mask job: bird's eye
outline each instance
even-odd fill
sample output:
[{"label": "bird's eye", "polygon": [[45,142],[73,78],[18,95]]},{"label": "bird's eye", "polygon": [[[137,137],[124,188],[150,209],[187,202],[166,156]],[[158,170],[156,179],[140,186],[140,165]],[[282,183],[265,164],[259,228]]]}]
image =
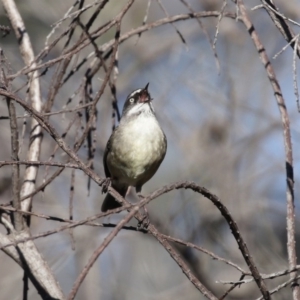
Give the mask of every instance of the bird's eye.
[{"label": "bird's eye", "polygon": [[130,98],[129,100],[131,104],[132,103],[134,102],[134,98]]}]

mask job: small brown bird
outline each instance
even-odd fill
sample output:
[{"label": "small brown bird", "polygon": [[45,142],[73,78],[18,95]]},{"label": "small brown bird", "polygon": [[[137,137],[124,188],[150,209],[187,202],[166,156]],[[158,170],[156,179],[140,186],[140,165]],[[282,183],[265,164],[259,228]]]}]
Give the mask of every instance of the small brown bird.
[{"label": "small brown bird", "polygon": [[[119,126],[114,130],[107,143],[103,160],[106,177],[111,179],[112,187],[120,193],[124,197],[130,185],[136,188],[136,192],[140,195],[142,187],[145,183],[153,177],[159,167],[165,156],[167,148],[167,142],[166,137],[157,120],[155,114],[152,104],[152,100],[148,90],[149,82],[144,88],[136,90],[129,94],[125,102]],[[109,193],[105,198],[101,209],[103,212],[122,206]]]}]

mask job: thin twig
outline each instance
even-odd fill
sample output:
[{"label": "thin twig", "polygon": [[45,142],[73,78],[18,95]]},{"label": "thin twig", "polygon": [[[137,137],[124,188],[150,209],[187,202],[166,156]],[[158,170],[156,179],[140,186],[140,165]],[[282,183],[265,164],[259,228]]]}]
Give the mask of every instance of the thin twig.
[{"label": "thin twig", "polygon": [[[297,106],[298,110],[299,113],[300,111],[299,94],[298,84],[297,75],[297,64],[296,57],[297,53],[297,49],[295,46],[293,53],[293,78],[294,88],[294,92],[296,99]],[[296,37],[295,43],[298,44],[299,36],[298,34]]]},{"label": "thin twig", "polygon": [[[132,205],[128,204],[124,205],[124,206],[104,213],[102,212],[95,215],[79,221],[75,221],[66,225],[61,226],[61,227],[34,235],[30,236],[20,237],[16,238],[8,243],[6,243],[2,245],[0,245],[0,250],[11,247],[12,246],[16,246],[20,244],[25,243],[28,241],[33,241],[33,240],[59,233],[60,232],[73,228],[86,224],[87,224],[97,219],[110,215],[114,213],[118,213],[122,211],[126,210],[132,207]],[[117,198],[120,199],[120,196]]]},{"label": "thin twig", "polygon": [[297,35],[287,44],[278,52],[273,56],[273,59],[275,59],[289,47],[292,42],[296,42],[295,41],[299,36],[299,34]]},{"label": "thin twig", "polygon": [[[152,0],[148,0],[148,1],[145,14],[142,24],[142,26],[146,24],[148,17],[150,7],[151,1],[152,3]],[[135,43],[136,44],[138,43],[140,36],[141,38],[141,34],[142,33],[138,34],[137,39]]]},{"label": "thin twig", "polygon": [[[173,23],[170,23],[170,24],[175,30],[183,44],[187,47],[187,44],[185,39],[183,35]],[[169,17],[169,15],[167,11],[161,1],[162,0],[156,0],[156,1],[159,5],[164,13],[166,17]]]},{"label": "thin twig", "polygon": [[[290,270],[288,269],[281,271],[269,274],[261,274],[262,278],[265,279],[272,279],[287,275],[297,271],[300,269],[300,265],[297,265],[294,269]],[[238,284],[238,285],[251,283],[255,279],[251,278],[249,279],[241,279],[237,281],[221,281],[223,280],[217,281],[217,283],[228,284]]]},{"label": "thin twig", "polygon": [[[207,30],[203,24],[200,18],[196,18],[197,23],[198,23],[200,28],[203,32],[205,36],[208,41],[211,48],[213,52],[217,68],[218,72],[220,72],[220,62],[218,57],[217,52],[213,44],[215,44],[214,43],[211,38]],[[190,12],[194,14],[195,12],[189,3],[185,0],[180,0],[189,10]]]},{"label": "thin twig", "polygon": [[300,23],[297,22],[285,16],[281,13],[279,12],[277,6],[276,8],[272,0],[266,0],[261,2],[263,2],[263,7],[267,9],[265,10],[270,9],[275,14],[279,17],[280,17],[284,20],[291,22],[291,23],[300,27]]},{"label": "thin twig", "polygon": [[[207,12],[200,12],[185,14],[176,15],[168,18],[164,18],[156,21],[152,23],[141,26],[130,31],[120,36],[119,43],[122,43],[131,37],[163,25],[176,22],[190,19],[199,18],[218,17],[221,12],[215,11],[209,11]],[[18,76],[22,74],[27,74],[33,71],[52,66],[62,60],[77,53],[91,43],[84,38],[82,40],[78,41],[76,45],[75,45],[65,53],[58,57],[47,62],[39,64],[34,67],[26,67],[14,74],[7,77],[9,80],[13,79]],[[109,23],[103,30],[91,34],[92,38],[96,38],[100,36],[116,24],[115,18],[114,21]],[[116,40],[114,39],[101,46],[100,51],[104,52],[110,50]],[[232,19],[236,19],[236,14],[229,12],[224,12],[223,17],[227,17]]]},{"label": "thin twig", "polygon": [[223,3],[220,13],[219,18],[218,16],[218,21],[216,26],[216,30],[213,43],[213,49],[216,49],[216,45],[219,32],[220,23],[223,17],[223,14],[227,5],[227,0],[224,0]]},{"label": "thin twig", "polygon": [[215,254],[201,247],[196,245],[189,242],[186,242],[180,239],[169,236],[162,234],[161,235],[161,236],[168,240],[179,244],[188,247],[198,250],[208,255],[212,258],[216,260],[221,261],[233,267],[243,274],[244,275],[251,275],[251,273],[244,270],[236,264]]},{"label": "thin twig", "polygon": [[[292,278],[285,282],[279,285],[275,288],[270,291],[270,293],[271,295],[276,293],[281,290],[281,289],[286,287],[290,284],[296,279],[296,280],[299,279],[300,279],[300,275],[299,274],[296,278]],[[260,297],[255,300],[263,300],[263,297]]]},{"label": "thin twig", "polygon": [[110,243],[117,235],[125,224],[129,222],[139,210],[139,205],[137,205],[130,209],[132,210],[117,224],[117,225],[104,240],[102,244],[96,249],[89,260],[87,264],[77,278],[74,284],[68,297],[68,300],[73,300],[75,297],[81,284],[85,278],[91,268],[100,255]]},{"label": "thin twig", "polygon": [[299,44],[294,41],[292,41],[295,36],[295,35],[291,27],[286,23],[284,18],[278,11],[272,0],[261,0],[261,1],[270,17],[278,29],[286,40],[291,46],[293,49],[296,48],[298,58],[300,58],[300,48]]},{"label": "thin twig", "polygon": [[22,161],[18,160],[20,161],[0,161],[0,168],[7,165],[18,165],[37,166],[45,166],[60,167],[76,169],[78,169],[80,168],[77,164],[73,163],[62,163],[58,162],[40,161]]}]

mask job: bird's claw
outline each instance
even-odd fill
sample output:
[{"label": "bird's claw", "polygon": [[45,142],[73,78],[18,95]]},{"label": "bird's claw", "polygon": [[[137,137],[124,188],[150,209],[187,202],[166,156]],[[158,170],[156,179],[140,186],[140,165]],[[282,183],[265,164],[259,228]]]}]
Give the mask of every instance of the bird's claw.
[{"label": "bird's claw", "polygon": [[138,222],[137,227],[138,231],[140,229],[147,229],[150,223],[150,221],[147,208],[144,205],[143,208],[144,212],[143,212],[141,220]]},{"label": "bird's claw", "polygon": [[142,220],[139,221],[137,225],[137,230],[147,230],[148,226],[149,228],[150,221],[148,216],[144,216],[142,219]]},{"label": "bird's claw", "polygon": [[101,183],[102,187],[102,193],[107,193],[108,189],[109,185],[110,187],[111,182],[111,178],[107,177],[109,178],[105,178]]}]

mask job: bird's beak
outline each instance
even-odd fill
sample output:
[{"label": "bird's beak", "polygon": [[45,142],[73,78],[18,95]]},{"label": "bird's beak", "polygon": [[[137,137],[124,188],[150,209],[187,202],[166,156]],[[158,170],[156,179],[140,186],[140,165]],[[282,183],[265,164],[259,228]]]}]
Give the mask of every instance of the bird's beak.
[{"label": "bird's beak", "polygon": [[149,95],[148,89],[149,83],[147,83],[147,84],[143,90],[141,91],[139,99],[139,102],[142,103],[150,102],[151,98],[150,97],[150,93]]},{"label": "bird's beak", "polygon": [[147,83],[144,89],[144,90],[148,92],[148,89],[149,83]]}]

